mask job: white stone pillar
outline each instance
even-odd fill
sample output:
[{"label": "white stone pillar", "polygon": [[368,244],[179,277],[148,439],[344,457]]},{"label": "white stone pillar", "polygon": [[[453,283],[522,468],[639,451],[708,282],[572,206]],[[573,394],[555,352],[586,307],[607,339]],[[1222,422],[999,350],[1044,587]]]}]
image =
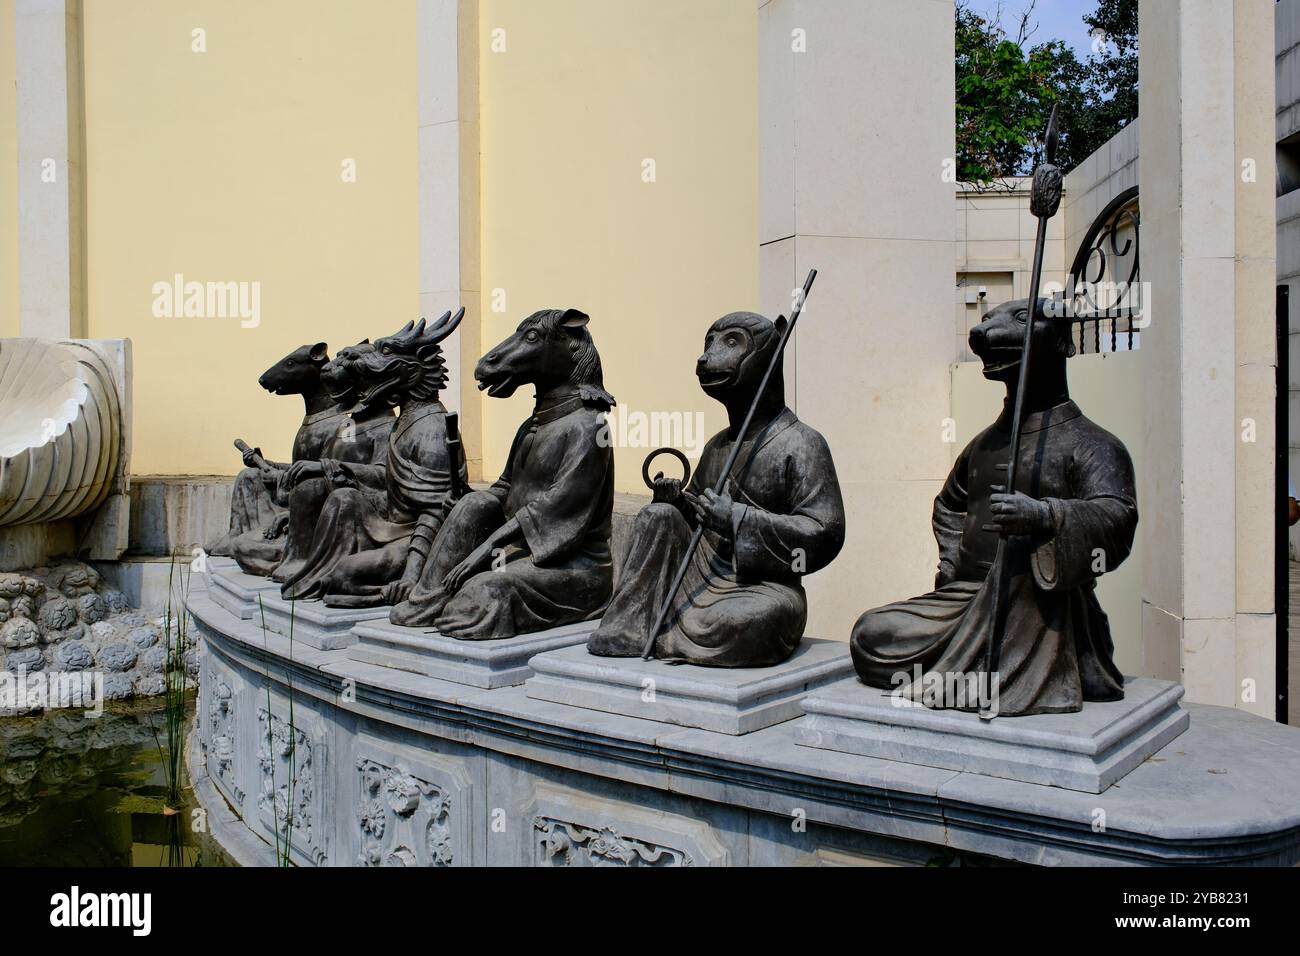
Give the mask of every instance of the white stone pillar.
[{"label": "white stone pillar", "polygon": [[15,14],[16,86],[16,133],[18,161],[18,266],[20,331],[22,335],[58,338],[85,337],[84,175],[82,147],[81,0],[16,0]]},{"label": "white stone pillar", "polygon": [[443,343],[450,379],[442,397],[449,410],[460,412],[462,435],[473,473],[481,459],[481,413],[471,374],[479,353],[479,176],[477,10],[476,0],[417,0],[419,199],[419,312],[431,321],[444,312],[464,306],[467,312],[458,332]]},{"label": "white stone pillar", "polygon": [[1140,7],[1141,52],[1139,181],[1142,222],[1142,276],[1150,284],[1151,324],[1142,337],[1146,425],[1140,534],[1144,535],[1142,641],[1147,672],[1184,682],[1189,700],[1244,707],[1270,717],[1274,714],[1272,502],[1274,357],[1273,86],[1272,4],[1268,1],[1142,0]]},{"label": "white stone pillar", "polygon": [[950,362],[955,360],[952,312],[955,253],[954,184],[946,174],[954,155],[954,16],[952,0],[763,0],[759,3],[760,129],[760,261],[763,311],[789,314],[793,292],[811,266],[820,272],[787,361],[787,392],[799,416],[825,435],[833,452],[846,501],[849,534],[839,561],[806,581],[810,604],[809,635],[845,640],[862,610],[931,589],[938,558],[930,526],[932,503],[951,465],[951,447],[944,442],[944,420],[950,415]]}]

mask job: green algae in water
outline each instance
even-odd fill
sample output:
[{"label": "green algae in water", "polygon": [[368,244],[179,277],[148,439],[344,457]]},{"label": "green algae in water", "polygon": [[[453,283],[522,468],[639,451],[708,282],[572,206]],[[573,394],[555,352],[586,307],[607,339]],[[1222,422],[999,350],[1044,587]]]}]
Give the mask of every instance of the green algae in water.
[{"label": "green algae in water", "polygon": [[[88,718],[79,710],[51,711],[37,717],[0,717],[0,866],[169,866],[222,865],[227,861],[209,838],[192,832],[194,797],[186,787],[178,814],[163,814],[167,791],[167,769],[154,734],[167,718],[159,700],[107,705],[101,718]],[[194,701],[192,694],[186,708],[185,727],[193,725]]]}]

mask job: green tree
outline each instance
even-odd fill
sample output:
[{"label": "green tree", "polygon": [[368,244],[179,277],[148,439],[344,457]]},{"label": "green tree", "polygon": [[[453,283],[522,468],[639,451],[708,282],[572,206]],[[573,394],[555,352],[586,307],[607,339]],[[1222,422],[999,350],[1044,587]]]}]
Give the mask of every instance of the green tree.
[{"label": "green tree", "polygon": [[1071,125],[1081,151],[1077,157],[1080,161],[1103,144],[1120,129],[1138,116],[1138,0],[1098,0],[1097,10],[1082,17],[1094,35],[1093,54],[1089,57],[1085,84],[1086,108]]},{"label": "green tree", "polygon": [[1082,17],[1094,33],[1093,53],[1083,63],[1063,41],[1051,40],[1030,46],[1033,3],[1020,16],[1013,35],[1001,24],[1001,10],[991,18],[978,15],[965,0],[958,0],[955,19],[957,176],[961,181],[990,185],[1006,178],[1028,173],[1041,154],[1041,139],[1052,105],[1058,103],[1061,135],[1057,161],[1065,170],[1074,167],[1137,115],[1137,0],[1098,0],[1097,10]]}]

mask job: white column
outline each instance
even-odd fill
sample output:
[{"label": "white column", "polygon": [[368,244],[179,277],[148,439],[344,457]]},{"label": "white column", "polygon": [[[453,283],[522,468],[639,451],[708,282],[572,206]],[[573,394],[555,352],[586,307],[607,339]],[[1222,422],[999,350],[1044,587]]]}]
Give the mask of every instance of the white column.
[{"label": "white column", "polygon": [[954,185],[947,175],[954,152],[953,0],[765,0],[760,3],[760,256],[762,307],[767,314],[790,313],[792,293],[811,266],[820,272],[787,362],[787,392],[800,417],[826,435],[846,499],[848,534],[843,554],[830,568],[808,579],[811,635],[845,640],[861,611],[931,589],[938,558],[930,525],[932,503],[951,464],[951,447],[944,442],[944,420],[949,416],[950,364],[955,358],[952,313],[955,253]]},{"label": "white column", "polygon": [[22,335],[58,338],[85,336],[82,129],[80,45],[80,0],[17,0],[15,10],[16,88],[16,131],[18,162],[18,261],[20,330]]},{"label": "white column", "polygon": [[1147,672],[1184,682],[1190,700],[1247,708],[1272,717],[1274,688],[1272,570],[1273,363],[1274,228],[1272,6],[1269,1],[1141,0],[1140,172],[1143,278],[1150,283],[1151,323],[1142,340],[1146,427],[1143,455],[1143,650]]},{"label": "white column", "polygon": [[460,411],[462,435],[472,468],[481,455],[481,418],[470,375],[479,353],[478,170],[477,3],[472,0],[417,0],[419,199],[419,313],[432,321],[443,312],[464,306],[467,312],[458,332],[443,343],[450,378],[442,399],[449,410]]}]

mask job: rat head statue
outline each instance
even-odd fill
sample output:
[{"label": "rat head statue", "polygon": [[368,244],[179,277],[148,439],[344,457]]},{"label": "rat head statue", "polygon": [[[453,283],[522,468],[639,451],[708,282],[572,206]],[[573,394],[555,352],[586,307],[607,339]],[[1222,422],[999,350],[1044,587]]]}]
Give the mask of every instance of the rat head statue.
[{"label": "rat head statue", "polygon": [[615,405],[614,398],[604,389],[601,360],[587,327],[590,317],[577,309],[539,310],[523,320],[514,333],[482,357],[474,371],[480,390],[486,390],[490,397],[509,397],[521,386],[533,383],[539,396],[559,386],[573,385],[587,404],[607,411]]},{"label": "rat head statue", "polygon": [[[1025,329],[1029,311],[1029,299],[1007,301],[992,308],[969,333],[970,348],[983,363],[983,374],[988,379],[1005,383],[1013,389],[1018,381]],[[1041,299],[1033,331],[1033,351],[1031,359],[1031,383],[1065,382],[1065,361],[1074,351],[1069,322],[1044,316],[1050,300]]]},{"label": "rat head statue", "polygon": [[307,394],[319,389],[322,369],[329,359],[328,346],[323,342],[312,345],[304,345],[285,356],[262,374],[258,381],[263,388],[277,395]]},{"label": "rat head statue", "polygon": [[[725,315],[714,322],[706,333],[704,351],[697,360],[696,373],[702,389],[711,397],[729,407],[733,405],[747,405],[752,401],[788,321],[782,316],[774,322],[759,314],[750,312],[735,312]],[[778,363],[768,384],[767,398],[784,404],[783,368]]]},{"label": "rat head statue", "polygon": [[366,356],[373,353],[374,349],[368,338],[354,345],[342,348],[321,369],[321,381],[335,403],[345,408],[356,406],[363,383],[361,366]]},{"label": "rat head statue", "polygon": [[462,307],[454,316],[448,311],[430,326],[422,318],[419,323],[409,322],[397,333],[377,339],[369,352],[360,352],[352,366],[359,380],[358,403],[366,407],[384,403],[390,406],[436,401],[439,393],[446,386],[447,372],[439,343],[455,331],[464,314]]}]

